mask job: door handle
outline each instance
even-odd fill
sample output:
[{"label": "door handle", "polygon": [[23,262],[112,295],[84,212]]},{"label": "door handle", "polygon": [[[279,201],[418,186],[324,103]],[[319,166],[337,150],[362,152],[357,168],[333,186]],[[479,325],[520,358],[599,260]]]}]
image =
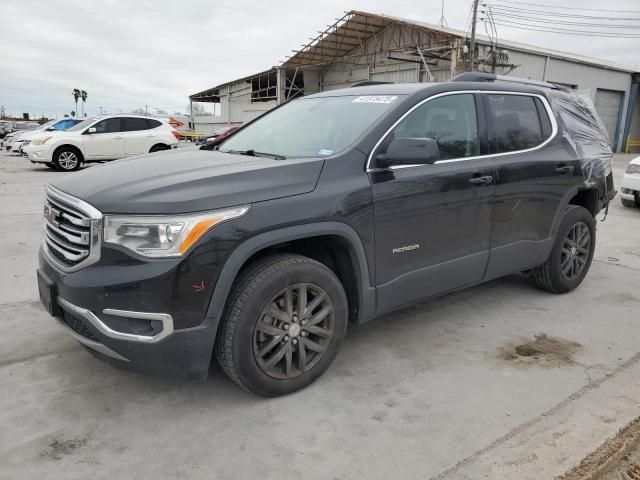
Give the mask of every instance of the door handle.
[{"label": "door handle", "polygon": [[573,173],[575,169],[575,167],[573,166],[560,166],[554,170],[560,174],[564,174]]},{"label": "door handle", "polygon": [[480,176],[478,177],[474,177],[470,179],[469,180],[470,183],[477,185],[482,185],[489,184],[493,183],[493,176]]}]

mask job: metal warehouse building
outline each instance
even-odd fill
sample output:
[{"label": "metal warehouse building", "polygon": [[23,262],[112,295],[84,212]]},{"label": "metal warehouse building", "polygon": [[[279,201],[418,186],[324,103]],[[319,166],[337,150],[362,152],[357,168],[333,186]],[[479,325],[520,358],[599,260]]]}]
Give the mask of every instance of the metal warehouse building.
[{"label": "metal warehouse building", "polygon": [[[208,133],[222,126],[245,123],[283,102],[301,95],[345,87],[364,81],[407,82],[442,82],[469,69],[469,40],[466,32],[415,21],[358,11],[350,11],[323,31],[279,66],[190,95],[190,101],[219,103],[218,116],[195,117],[196,130]],[[637,92],[640,79],[633,69],[606,61],[504,40],[495,41],[479,35],[476,46],[477,70],[544,81],[574,89],[588,90],[606,127],[614,150],[624,148],[627,137],[640,141],[640,111]]]}]

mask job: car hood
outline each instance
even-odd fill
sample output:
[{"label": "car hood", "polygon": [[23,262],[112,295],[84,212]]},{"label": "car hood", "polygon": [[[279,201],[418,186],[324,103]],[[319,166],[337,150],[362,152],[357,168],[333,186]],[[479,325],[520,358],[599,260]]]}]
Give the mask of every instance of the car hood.
[{"label": "car hood", "polygon": [[640,156],[638,157],[637,157],[632,160],[631,160],[630,164],[639,165],[640,165]]},{"label": "car hood", "polygon": [[47,132],[46,129],[35,129],[27,132],[21,133],[17,139],[22,141],[27,140],[32,140],[39,137],[48,135],[54,133],[55,133],[55,131],[51,131]]},{"label": "car hood", "polygon": [[325,161],[319,158],[307,159],[277,160],[200,150],[183,152],[179,150],[140,156],[90,168],[68,175],[52,184],[55,188],[84,200],[104,213],[168,214],[202,211],[245,204],[307,193],[314,189]]}]

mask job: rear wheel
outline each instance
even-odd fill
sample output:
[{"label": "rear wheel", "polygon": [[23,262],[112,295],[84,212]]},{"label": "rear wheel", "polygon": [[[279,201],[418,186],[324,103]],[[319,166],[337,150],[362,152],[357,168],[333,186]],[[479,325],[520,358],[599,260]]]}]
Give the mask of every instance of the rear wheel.
[{"label": "rear wheel", "polygon": [[636,207],[637,203],[635,200],[630,200],[622,198],[621,199],[622,205],[628,208],[632,208]]},{"label": "rear wheel", "polygon": [[572,290],[579,286],[587,274],[591,264],[595,247],[596,234],[595,227],[595,220],[591,213],[583,207],[575,205],[570,205],[565,212],[556,236],[554,246],[548,259],[544,264],[532,270],[533,277],[538,287],[544,290],[554,293],[564,293]]},{"label": "rear wheel", "polygon": [[152,153],[160,151],[168,150],[168,147],[167,147],[163,145],[155,145],[150,149],[150,153]]},{"label": "rear wheel", "polygon": [[233,289],[222,319],[216,342],[215,353],[221,367],[232,380],[244,389],[263,396],[275,396],[290,393],[311,384],[329,367],[336,355],[346,332],[348,311],[346,296],[340,282],[333,272],[321,263],[301,255],[276,255],[264,259],[249,267],[240,277]]},{"label": "rear wheel", "polygon": [[81,162],[80,155],[78,151],[72,148],[68,147],[62,147],[54,152],[53,159],[53,163],[56,168],[63,171],[74,171],[79,169]]}]

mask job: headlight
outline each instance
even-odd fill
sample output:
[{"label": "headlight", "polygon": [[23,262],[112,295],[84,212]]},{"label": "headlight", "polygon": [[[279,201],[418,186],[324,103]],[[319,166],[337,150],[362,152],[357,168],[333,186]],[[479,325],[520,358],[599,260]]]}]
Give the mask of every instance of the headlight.
[{"label": "headlight", "polygon": [[626,170],[626,173],[632,174],[635,173],[640,173],[640,165],[636,164],[629,164]]},{"label": "headlight", "polygon": [[31,143],[34,145],[42,145],[52,138],[51,136],[46,136],[48,137],[43,137],[34,139]]},{"label": "headlight", "polygon": [[123,246],[141,255],[148,257],[180,257],[209,230],[219,223],[242,216],[249,210],[249,206],[241,206],[232,208],[191,215],[151,216],[132,216],[110,215],[104,217],[104,242]]}]

